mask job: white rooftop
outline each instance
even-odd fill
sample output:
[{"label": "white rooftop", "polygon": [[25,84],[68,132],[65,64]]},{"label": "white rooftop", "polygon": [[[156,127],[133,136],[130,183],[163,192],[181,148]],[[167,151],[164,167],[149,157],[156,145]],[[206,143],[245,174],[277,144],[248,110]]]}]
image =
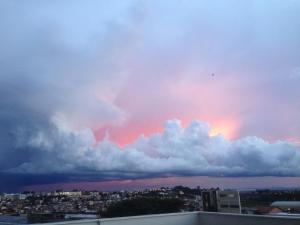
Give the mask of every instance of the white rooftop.
[{"label": "white rooftop", "polygon": [[284,208],[299,208],[300,210],[300,201],[276,201],[272,203],[271,206],[275,207]]}]

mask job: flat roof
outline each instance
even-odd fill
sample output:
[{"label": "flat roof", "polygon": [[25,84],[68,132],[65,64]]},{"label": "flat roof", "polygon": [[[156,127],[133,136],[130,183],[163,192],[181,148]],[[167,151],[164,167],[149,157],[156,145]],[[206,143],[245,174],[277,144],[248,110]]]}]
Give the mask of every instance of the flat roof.
[{"label": "flat roof", "polygon": [[300,208],[300,201],[276,201],[272,203],[271,206],[276,207],[291,208]]}]

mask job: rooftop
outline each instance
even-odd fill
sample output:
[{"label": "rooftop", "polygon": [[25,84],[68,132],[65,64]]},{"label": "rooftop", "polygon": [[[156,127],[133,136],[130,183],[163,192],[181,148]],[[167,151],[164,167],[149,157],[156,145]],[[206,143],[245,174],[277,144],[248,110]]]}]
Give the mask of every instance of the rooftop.
[{"label": "rooftop", "polygon": [[271,206],[273,207],[288,208],[300,208],[300,201],[276,201],[272,203]]}]

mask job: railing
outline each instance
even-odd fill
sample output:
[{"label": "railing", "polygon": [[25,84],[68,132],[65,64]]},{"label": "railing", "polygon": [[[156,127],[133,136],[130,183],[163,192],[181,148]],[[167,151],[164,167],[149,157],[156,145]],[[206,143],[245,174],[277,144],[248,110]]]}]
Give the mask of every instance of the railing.
[{"label": "railing", "polygon": [[186,213],[176,213],[166,214],[150,215],[142,216],[124,217],[103,219],[89,220],[80,220],[63,222],[51,223],[47,223],[47,225],[300,225],[300,217],[286,216],[264,216],[241,214],[218,213],[206,212],[190,212]]}]

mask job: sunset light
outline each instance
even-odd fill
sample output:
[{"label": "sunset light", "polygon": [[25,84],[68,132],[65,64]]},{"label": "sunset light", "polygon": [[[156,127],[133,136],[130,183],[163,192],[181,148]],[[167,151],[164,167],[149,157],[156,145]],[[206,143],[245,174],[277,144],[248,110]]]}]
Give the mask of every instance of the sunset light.
[{"label": "sunset light", "polygon": [[[235,186],[253,188],[263,185],[253,182],[269,176],[269,185],[288,187],[295,184],[300,176],[300,28],[300,0],[250,0],[246,1],[230,0],[211,1],[207,0],[108,0],[70,1],[32,0],[28,1],[0,0],[0,195],[1,203],[2,193],[23,192],[27,187],[42,188],[61,186],[70,189],[87,185],[91,189],[98,184],[113,191],[113,186],[122,185],[126,188],[159,184],[182,185],[187,182],[192,186],[194,176],[201,185],[201,177],[218,177],[219,186],[229,187],[231,177],[246,177],[250,179],[234,179]],[[0,211],[9,207],[0,204]]]},{"label": "sunset light", "polygon": [[215,136],[220,134],[227,138],[228,139],[233,139],[237,137],[237,130],[238,128],[236,122],[235,122],[231,120],[222,120],[224,121],[219,121],[215,123],[212,123],[212,127],[209,133],[210,136]]}]

